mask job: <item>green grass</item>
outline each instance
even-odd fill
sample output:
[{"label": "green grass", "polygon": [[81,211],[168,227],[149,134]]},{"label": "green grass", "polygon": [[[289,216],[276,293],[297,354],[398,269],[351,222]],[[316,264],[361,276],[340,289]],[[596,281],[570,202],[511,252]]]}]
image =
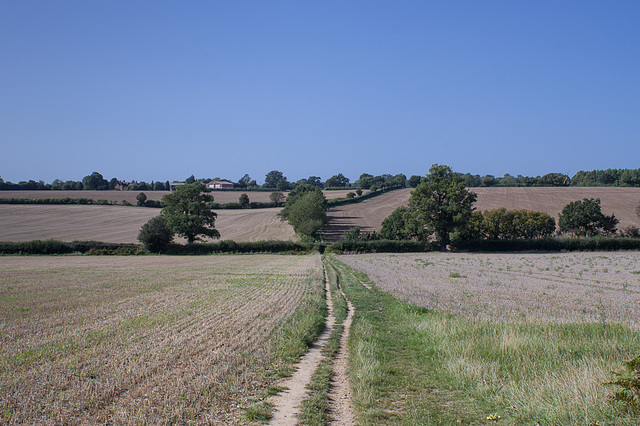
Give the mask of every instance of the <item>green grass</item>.
[{"label": "green grass", "polygon": [[634,357],[640,350],[640,333],[619,325],[585,324],[497,323],[468,319],[405,304],[378,290],[368,291],[352,277],[351,269],[333,258],[328,260],[338,270],[343,288],[357,310],[350,334],[350,373],[354,403],[360,424],[403,424],[410,425],[493,424],[496,420],[501,424],[586,425],[594,424],[637,425],[639,420],[609,403],[607,396],[612,391],[602,384],[612,379],[611,371],[619,368],[621,362]]}]

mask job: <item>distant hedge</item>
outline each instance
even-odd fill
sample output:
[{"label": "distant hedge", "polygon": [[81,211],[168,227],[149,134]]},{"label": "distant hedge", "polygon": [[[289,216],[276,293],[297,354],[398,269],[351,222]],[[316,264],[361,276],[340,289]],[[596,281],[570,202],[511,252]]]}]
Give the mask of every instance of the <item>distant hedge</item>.
[{"label": "distant hedge", "polygon": [[634,238],[618,238],[595,237],[591,238],[553,238],[531,239],[495,240],[480,240],[460,241],[455,243],[455,249],[459,250],[475,252],[507,252],[530,251],[607,251],[630,250],[640,250],[640,239]]},{"label": "distant hedge", "polygon": [[219,242],[207,243],[197,243],[186,245],[170,244],[166,252],[167,254],[180,255],[191,255],[221,253],[309,253],[317,248],[313,245],[300,243],[289,241],[268,241],[246,242],[237,242],[230,240],[224,240]]},{"label": "distant hedge", "polygon": [[63,242],[55,240],[34,240],[23,242],[0,242],[0,254],[48,255],[57,254],[69,254],[73,253],[103,255],[125,255],[142,254],[142,249],[136,244],[107,243],[91,241],[85,241]]},{"label": "distant hedge", "polygon": [[328,208],[336,207],[351,204],[359,203],[364,201],[381,195],[387,192],[394,191],[392,190],[402,189],[402,187],[391,187],[391,188],[370,192],[357,197],[351,198],[339,198],[331,199],[327,200]]},{"label": "distant hedge", "polygon": [[[0,242],[0,254],[39,255],[59,255],[77,253],[91,255],[135,255],[147,253],[142,245],[132,244],[107,243],[91,241],[85,241],[63,242],[55,240],[35,240],[24,242]],[[236,242],[227,240],[211,243],[196,243],[188,245],[171,244],[165,253],[175,255],[191,255],[221,253],[307,253],[324,249],[324,246],[298,243],[289,241]]]},{"label": "distant hedge", "polygon": [[403,240],[359,240],[349,241],[343,240],[332,244],[326,248],[326,252],[333,253],[397,253],[420,252],[425,252],[438,250],[438,245],[431,242],[426,242]]}]

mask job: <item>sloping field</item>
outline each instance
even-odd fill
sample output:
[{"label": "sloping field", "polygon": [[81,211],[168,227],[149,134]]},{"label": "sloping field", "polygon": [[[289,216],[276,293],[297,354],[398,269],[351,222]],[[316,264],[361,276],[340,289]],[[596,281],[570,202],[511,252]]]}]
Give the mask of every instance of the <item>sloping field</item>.
[{"label": "sloping field", "polygon": [[[0,198],[15,198],[38,199],[54,198],[58,199],[63,198],[86,198],[96,200],[106,200],[119,203],[122,203],[123,200],[135,205],[137,201],[136,197],[140,192],[144,192],[148,200],[161,200],[162,196],[169,193],[168,191],[83,191],[85,190],[75,191],[41,190],[39,191],[0,191]],[[271,192],[255,191],[213,191],[209,193],[214,197],[214,201],[222,204],[234,202],[238,202],[241,194],[246,192],[251,202],[270,202],[270,198]],[[327,199],[344,198],[348,192],[353,192],[353,190],[333,190],[324,192]]]},{"label": "sloping field", "polygon": [[[509,187],[495,188],[470,188],[478,195],[475,207],[479,210],[487,210],[504,207],[508,209],[526,209],[546,212],[557,219],[560,212],[567,203],[585,198],[600,198],[603,212],[607,214],[614,213],[620,221],[619,229],[632,224],[640,225],[640,221],[636,215],[634,209],[640,202],[640,188],[596,187],[539,188]],[[408,204],[411,189],[403,189],[390,192],[363,202],[339,207],[329,211],[330,222],[325,231],[329,241],[334,241],[347,230],[356,225],[360,225],[363,231],[379,231],[383,220],[398,207]]]},{"label": "sloping field", "polygon": [[[142,225],[152,217],[160,213],[160,209],[111,206],[69,205],[0,205],[0,241],[27,241],[37,239],[55,239],[63,241],[86,240],[120,243],[137,243],[137,235]],[[267,240],[292,240],[295,236],[293,229],[288,223],[280,221],[277,214],[281,209],[257,209],[255,210],[219,210],[216,226],[221,235],[221,239],[229,239],[237,242]]]},{"label": "sloping field", "polygon": [[268,385],[267,374],[279,366],[273,352],[280,335],[273,333],[310,292],[321,294],[323,286],[320,256],[238,256],[195,257],[88,257],[84,256],[4,257],[0,267],[0,424],[239,424],[242,411]]}]

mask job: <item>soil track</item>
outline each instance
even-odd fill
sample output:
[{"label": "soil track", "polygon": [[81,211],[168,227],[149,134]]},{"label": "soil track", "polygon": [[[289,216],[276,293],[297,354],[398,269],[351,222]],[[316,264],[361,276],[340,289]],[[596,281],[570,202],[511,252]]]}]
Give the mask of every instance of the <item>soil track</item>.
[{"label": "soil track", "polygon": [[[618,230],[630,225],[640,226],[640,221],[636,215],[634,210],[640,201],[640,188],[600,187],[568,187],[564,188],[550,187],[496,187],[492,188],[469,188],[478,195],[475,207],[479,210],[487,210],[504,207],[508,209],[526,209],[546,212],[557,219],[560,212],[567,203],[585,198],[600,198],[603,212],[607,214],[614,213],[619,220]],[[328,214],[330,221],[325,230],[326,239],[331,242],[335,241],[345,232],[355,225],[360,225],[363,232],[379,231],[383,220],[398,207],[408,204],[411,189],[403,189],[387,193],[363,202],[339,207],[329,210]]]}]

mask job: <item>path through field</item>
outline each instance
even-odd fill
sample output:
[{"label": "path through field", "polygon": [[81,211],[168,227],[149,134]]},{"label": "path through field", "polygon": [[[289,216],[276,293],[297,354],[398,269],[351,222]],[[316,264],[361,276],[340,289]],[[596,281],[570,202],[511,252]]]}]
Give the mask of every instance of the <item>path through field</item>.
[{"label": "path through field", "polygon": [[[308,353],[301,359],[294,374],[279,385],[287,389],[278,395],[271,398],[270,402],[274,405],[274,414],[269,424],[275,426],[299,425],[298,416],[302,403],[309,393],[308,386],[314,373],[318,368],[323,358],[322,352],[336,327],[336,319],[332,296],[331,285],[325,268],[325,286],[328,315],[325,329],[311,347]],[[339,425],[355,425],[355,416],[351,400],[351,389],[347,370],[348,360],[348,344],[349,334],[355,311],[353,304],[348,300],[338,282],[338,288],[348,307],[347,316],[343,323],[343,331],[340,341],[338,351],[333,363],[333,373],[329,398],[329,413],[333,420],[330,424]]]},{"label": "path through field", "polygon": [[308,352],[300,361],[297,366],[297,369],[291,377],[279,385],[286,389],[276,396],[270,401],[274,406],[274,413],[272,418],[270,424],[274,426],[285,426],[297,424],[297,417],[302,402],[306,397],[308,392],[307,387],[311,380],[311,377],[318,367],[322,359],[322,351],[326,345],[329,338],[334,329],[336,322],[331,294],[330,285],[325,268],[325,281],[326,300],[328,311],[328,315],[325,328],[316,341],[311,346]]}]

